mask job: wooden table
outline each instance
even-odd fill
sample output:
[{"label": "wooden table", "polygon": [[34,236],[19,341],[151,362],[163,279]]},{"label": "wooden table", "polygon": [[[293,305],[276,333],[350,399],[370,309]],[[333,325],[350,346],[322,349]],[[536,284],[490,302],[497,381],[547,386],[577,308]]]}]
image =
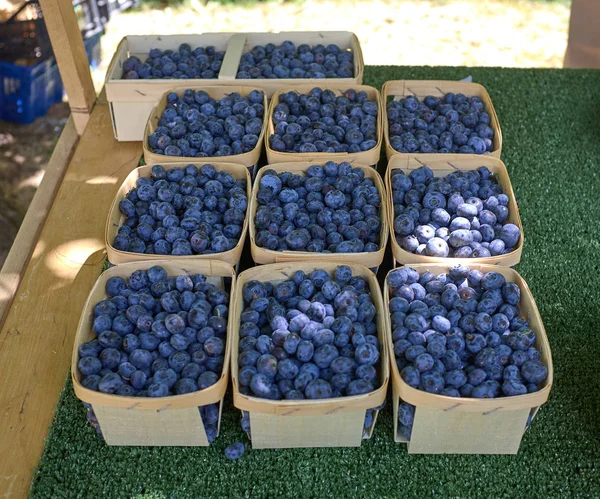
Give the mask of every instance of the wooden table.
[{"label": "wooden table", "polygon": [[60,139],[42,184],[31,206],[0,277],[1,302],[0,311],[5,320],[0,333],[0,371],[4,374],[0,388],[0,440],[2,447],[0,454],[0,491],[6,498],[27,496],[33,472],[38,463],[63,385],[69,368],[75,333],[81,310],[91,288],[101,271],[105,257],[104,232],[107,211],[122,181],[138,164],[143,151],[141,143],[119,143],[114,139],[108,105],[100,99],[95,105],[78,143],[73,120],[69,121]]}]

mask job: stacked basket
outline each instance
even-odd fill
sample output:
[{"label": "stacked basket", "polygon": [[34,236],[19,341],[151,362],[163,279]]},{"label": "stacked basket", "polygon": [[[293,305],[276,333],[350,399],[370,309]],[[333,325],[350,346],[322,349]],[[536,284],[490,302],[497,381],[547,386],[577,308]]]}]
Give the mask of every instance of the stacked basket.
[{"label": "stacked basket", "polygon": [[[520,275],[510,267],[519,264],[523,247],[523,230],[515,198],[506,167],[500,159],[502,136],[495,110],[484,86],[473,83],[438,81],[389,81],[383,86],[382,105],[385,109],[389,102],[412,96],[423,99],[427,96],[442,98],[449,93],[479,97],[490,119],[489,125],[494,131],[492,151],[483,156],[463,154],[409,154],[396,152],[390,141],[390,125],[385,112],[384,125],[386,154],[389,161],[386,178],[391,247],[395,263],[415,269],[421,276],[427,272],[436,275],[447,273],[453,265],[462,264],[482,273],[496,272],[502,275],[508,283],[516,283],[520,290],[520,316],[528,320],[530,330],[534,332],[536,340],[533,346],[539,353],[542,362],[547,368],[547,376],[535,393],[498,398],[484,399],[465,397],[458,398],[431,393],[409,386],[400,374],[400,368],[394,360],[390,303],[390,288],[386,279],[384,294],[388,324],[388,348],[390,352],[394,418],[394,437],[396,442],[408,443],[408,453],[517,454],[524,433],[541,405],[547,401],[553,380],[553,369],[549,343],[536,304],[526,283]],[[407,175],[425,165],[432,169],[434,177],[443,177],[455,171],[465,172],[485,166],[497,180],[508,199],[508,222],[513,224],[521,230],[518,241],[511,252],[480,258],[442,258],[409,252],[400,245],[394,228],[395,210],[393,198],[392,177],[394,172],[401,171]],[[402,401],[414,407],[412,433],[408,436],[400,428],[399,406]]]}]

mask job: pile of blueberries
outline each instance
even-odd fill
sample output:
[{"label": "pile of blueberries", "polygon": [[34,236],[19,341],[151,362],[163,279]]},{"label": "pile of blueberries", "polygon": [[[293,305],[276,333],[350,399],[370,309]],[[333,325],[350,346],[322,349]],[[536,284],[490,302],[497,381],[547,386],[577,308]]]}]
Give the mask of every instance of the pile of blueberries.
[{"label": "pile of blueberries", "polygon": [[287,172],[279,174],[273,170],[266,170],[260,180],[257,196],[258,206],[254,220],[256,231],[256,244],[266,249],[277,251],[301,251],[327,253],[346,253],[375,252],[379,250],[381,226],[381,195],[371,179],[366,178],[363,169],[353,168],[349,162],[340,163],[328,162],[323,166],[311,165],[303,175]]},{"label": "pile of blueberries", "polygon": [[[226,339],[229,296],[225,291],[207,282],[206,277],[200,274],[169,277],[165,269],[159,266],[154,266],[146,270],[135,270],[127,280],[116,276],[110,277],[106,282],[105,288],[108,298],[97,303],[93,311],[93,331],[96,337],[80,346],[78,366],[82,386],[99,392],[124,396],[161,397],[191,393],[208,388],[219,380],[223,370]],[[218,403],[200,408],[200,412],[212,440],[217,435]]]},{"label": "pile of blueberries", "polygon": [[[447,272],[437,275],[431,272],[421,274],[409,267],[394,270],[386,277],[390,295],[389,306],[396,363],[402,379],[411,387],[431,393],[454,397],[490,398],[521,395],[538,391],[540,384],[547,379],[548,369],[540,360],[540,352],[535,346],[536,334],[529,326],[528,321],[520,317],[520,289],[518,285],[507,281],[499,272],[482,273],[465,265],[456,265]],[[409,438],[414,416],[414,407],[402,402],[399,413],[400,431]]]},{"label": "pile of blueberries", "polygon": [[485,110],[483,101],[478,96],[468,97],[461,93],[447,93],[442,97],[426,96],[421,103],[418,97],[410,96],[387,103],[387,114],[389,125],[390,144],[397,151],[404,153],[451,153],[486,154],[493,150],[494,131],[490,126],[490,116]]},{"label": "pile of blueberries", "polygon": [[274,108],[272,118],[275,133],[269,137],[270,148],[278,152],[323,153],[356,153],[373,149],[377,144],[377,119],[379,108],[377,100],[369,98],[366,92],[349,89],[337,96],[333,91],[316,87],[307,94],[300,94],[293,90],[280,95],[280,101]]},{"label": "pile of blueberries", "polygon": [[376,311],[367,281],[359,276],[353,276],[349,266],[339,266],[332,276],[325,270],[315,270],[308,274],[300,270],[293,273],[290,279],[276,283],[253,280],[246,282],[242,289],[244,308],[240,318],[240,335],[238,360],[240,392],[246,395],[265,399],[280,400],[325,399],[335,397],[353,396],[372,392],[379,386],[380,346],[377,336],[377,324]]},{"label": "pile of blueberries", "polygon": [[434,257],[479,258],[502,255],[514,251],[520,239],[520,228],[509,222],[508,196],[504,193],[496,178],[487,167],[481,167],[476,170],[465,171],[457,170],[444,177],[435,177],[431,169],[424,166],[410,172],[408,176],[398,169],[392,171],[391,181],[394,210],[394,231],[396,240],[402,249],[411,253]]},{"label": "pile of blueberries", "polygon": [[175,91],[168,94],[166,107],[159,120],[157,129],[148,138],[148,145],[152,152],[156,154],[179,157],[201,157],[230,156],[249,152],[256,148],[263,128],[265,111],[264,104],[264,95],[262,91],[252,90],[246,98],[235,92],[223,97],[219,100],[211,98],[206,91],[186,89],[180,97]]},{"label": "pile of blueberries", "polygon": [[353,54],[351,50],[342,49],[338,45],[330,44],[326,46],[319,44],[312,47],[306,44],[302,44],[297,47],[292,41],[284,41],[280,46],[270,43],[264,46],[258,45],[252,48],[252,50],[242,55],[237,75],[239,79],[322,78],[350,78],[354,77]]},{"label": "pile of blueberries", "polygon": [[163,50],[155,48],[150,50],[149,55],[143,63],[137,56],[130,56],[123,63],[123,70],[122,79],[214,79],[218,76],[224,56],[224,52],[219,52],[212,46],[192,48],[189,44],[185,43],[179,46],[178,51],[168,50]]},{"label": "pile of blueberries", "polygon": [[159,165],[153,165],[151,176],[139,178],[136,185],[119,204],[120,211],[125,217],[124,224],[119,228],[112,245],[117,250],[138,253],[169,255],[215,254],[230,250],[237,246],[242,233],[248,203],[245,180],[236,180],[229,172],[216,170],[213,165],[207,164],[199,168],[193,165],[182,168],[177,167],[167,170]]}]

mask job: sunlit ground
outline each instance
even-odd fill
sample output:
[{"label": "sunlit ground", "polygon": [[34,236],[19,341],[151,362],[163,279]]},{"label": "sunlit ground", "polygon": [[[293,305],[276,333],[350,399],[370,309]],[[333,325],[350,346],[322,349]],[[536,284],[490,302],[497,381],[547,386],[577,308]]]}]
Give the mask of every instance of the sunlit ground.
[{"label": "sunlit ground", "polygon": [[286,3],[271,1],[246,5],[209,2],[205,5],[198,0],[186,0],[183,4],[163,9],[146,7],[116,16],[109,23],[106,34],[102,39],[103,63],[93,76],[100,85],[108,64],[121,38],[129,34],[163,34],[232,31],[339,30],[355,31],[361,41],[366,64],[534,67],[561,67],[567,41],[569,6],[566,2],[546,2],[526,0],[424,0],[381,0],[348,2],[344,0],[309,0]]}]

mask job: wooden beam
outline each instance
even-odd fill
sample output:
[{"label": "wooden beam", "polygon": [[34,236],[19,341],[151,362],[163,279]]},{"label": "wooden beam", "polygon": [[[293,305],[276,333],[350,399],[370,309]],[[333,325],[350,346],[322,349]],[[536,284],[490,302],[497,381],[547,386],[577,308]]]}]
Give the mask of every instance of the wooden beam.
[{"label": "wooden beam", "polygon": [[96,95],[90,71],[89,64],[81,34],[71,0],[40,0],[44,18],[63,83],[67,94],[75,127],[79,135],[83,133],[96,99]]},{"label": "wooden beam", "polygon": [[70,116],[56,145],[41,182],[22,222],[15,240],[0,272],[0,328],[4,322],[30,258],[37,243],[39,235],[55,197],[79,138],[76,131],[72,117]]},{"label": "wooden beam", "polygon": [[104,231],[107,213],[118,188],[128,174],[137,166],[142,153],[141,142],[115,142],[108,106],[99,103],[94,109],[84,133],[81,137],[64,176],[12,305],[0,333],[0,364],[5,380],[0,385],[0,441],[11,447],[0,454],[0,496],[27,497],[32,475],[43,451],[44,443],[68,370],[79,317],[88,294],[101,271],[104,259]]}]

